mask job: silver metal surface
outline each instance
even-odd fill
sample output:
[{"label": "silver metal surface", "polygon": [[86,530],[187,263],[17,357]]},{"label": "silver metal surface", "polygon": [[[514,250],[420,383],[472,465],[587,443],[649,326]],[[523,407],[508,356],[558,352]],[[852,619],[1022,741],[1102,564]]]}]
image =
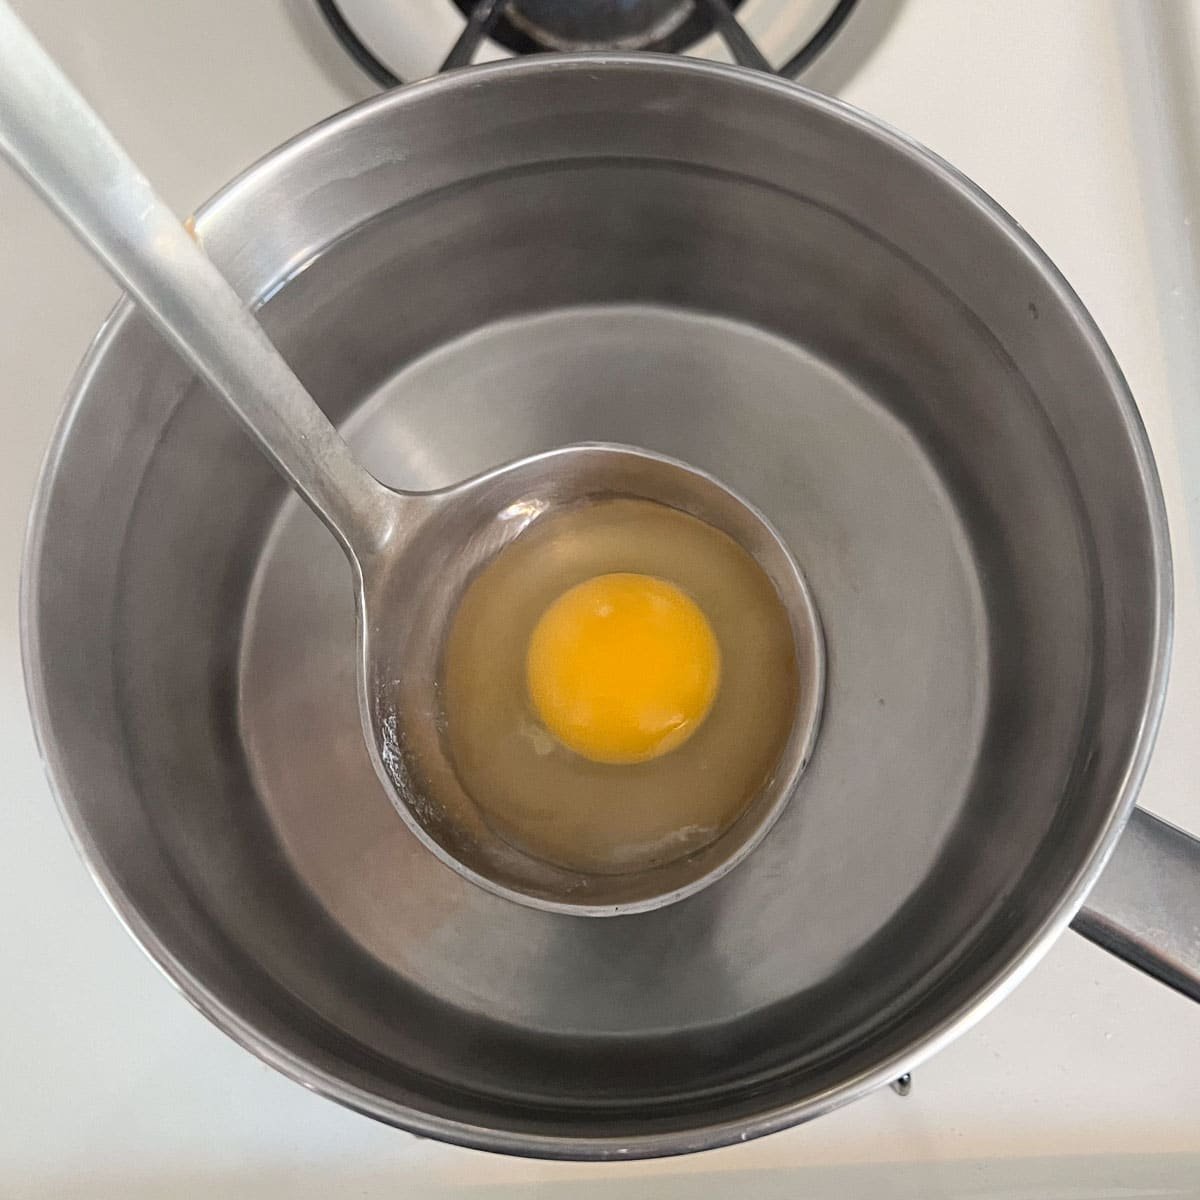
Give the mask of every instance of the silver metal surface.
[{"label": "silver metal surface", "polygon": [[[675,902],[721,877],[757,845],[781,812],[812,753],[824,690],[824,653],[818,619],[805,582],[787,548],[761,517],[710,477],[660,455],[609,445],[579,445],[543,453],[435,491],[403,492],[387,489],[365,471],[236,294],[5,3],[0,2],[0,147],[133,296],[161,332],[223,399],[283,476],[342,544],[354,573],[360,713],[371,757],[401,816],[423,843],[446,863],[501,896],[577,915],[620,915]],[[447,618],[472,575],[540,516],[606,493],[647,500],[692,513],[730,535],[754,556],[772,581],[793,621],[803,693],[791,733],[771,776],[730,829],[701,850],[649,870],[604,876],[562,869],[519,851],[497,835],[461,785],[445,748],[437,699],[439,659]],[[284,730],[284,749],[296,737]]]},{"label": "silver metal surface", "polygon": [[1143,810],[1135,810],[1107,868],[1073,922],[1073,929],[1191,998],[1200,1002],[1200,841]]},{"label": "silver metal surface", "polygon": [[828,685],[820,742],[789,806],[745,864],[698,894],[656,911],[596,922],[510,903],[449,871],[395,815],[358,734],[351,624],[355,604],[338,548],[128,303],[114,312],[82,370],[48,462],[32,520],[23,608],[28,686],[47,767],[89,864],[130,928],[197,1005],[247,1047],[310,1087],[389,1122],[473,1146],[551,1156],[613,1158],[694,1150],[771,1132],[896,1080],[1002,998],[1072,918],[1116,844],[1143,775],[1162,702],[1170,635],[1170,564],[1163,507],[1145,436],[1119,371],[1076,296],[1018,228],[959,174],[870,118],[776,80],[675,58],[539,58],[463,72],[380,97],[302,136],[232,184],[199,217],[201,243],[245,298],[260,298],[266,329],[370,472],[392,485],[428,490],[573,440],[634,443],[697,464],[761,509],[804,568],[827,638]]}]

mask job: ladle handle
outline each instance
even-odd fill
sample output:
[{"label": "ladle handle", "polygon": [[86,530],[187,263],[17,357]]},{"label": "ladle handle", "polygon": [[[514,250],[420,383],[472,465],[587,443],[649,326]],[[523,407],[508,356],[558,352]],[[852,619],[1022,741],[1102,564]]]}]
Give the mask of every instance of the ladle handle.
[{"label": "ladle handle", "polygon": [[0,148],[139,304],[180,353],[215,389],[254,437],[273,463],[354,555],[361,555],[386,538],[395,497],[358,464],[343,439],[270,341],[243,302],[157,194],[97,116],[6,3],[0,0]]}]

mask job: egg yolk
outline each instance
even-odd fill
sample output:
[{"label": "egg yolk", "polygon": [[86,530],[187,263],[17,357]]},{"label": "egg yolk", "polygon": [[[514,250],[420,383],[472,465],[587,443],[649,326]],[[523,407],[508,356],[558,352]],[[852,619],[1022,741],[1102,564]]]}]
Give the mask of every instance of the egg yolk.
[{"label": "egg yolk", "polygon": [[560,595],[541,616],[530,639],[526,661],[527,689],[541,721],[560,742],[593,762],[627,765],[656,758],[684,744],[708,715],[720,681],[720,649],[704,613],[683,591],[662,579],[643,574],[613,573],[588,579]]}]

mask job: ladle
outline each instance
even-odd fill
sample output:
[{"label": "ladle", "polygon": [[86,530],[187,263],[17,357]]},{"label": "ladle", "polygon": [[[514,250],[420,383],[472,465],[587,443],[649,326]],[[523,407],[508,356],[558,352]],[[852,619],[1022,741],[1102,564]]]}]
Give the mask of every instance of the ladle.
[{"label": "ladle", "polygon": [[[648,451],[603,444],[572,445],[527,458],[442,490],[420,493],[392,490],[369,474],[273,345],[246,305],[10,8],[0,2],[0,148],[139,304],[150,319],[239,419],[280,473],[338,538],[352,567],[357,614],[357,676],[363,729],[374,763],[401,816],[433,852],[475,882],[528,904],[592,916],[658,906],[688,894],[725,873],[760,840],[783,807],[812,750],[823,693],[823,651],[815,610],[796,562],[763,517],[707,474]],[[731,534],[759,560],[792,616],[802,688],[793,734],[770,781],[717,843],[685,861],[630,875],[588,877],[532,859],[502,842],[460,801],[451,820],[441,799],[459,787],[438,736],[437,659],[447,616],[472,572],[548,509],[605,494],[640,497],[689,511]]]}]

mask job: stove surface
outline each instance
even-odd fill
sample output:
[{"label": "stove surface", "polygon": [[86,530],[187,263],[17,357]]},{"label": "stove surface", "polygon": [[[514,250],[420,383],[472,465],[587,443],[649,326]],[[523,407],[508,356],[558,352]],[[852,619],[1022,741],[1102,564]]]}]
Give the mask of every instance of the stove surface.
[{"label": "stove surface", "polygon": [[[1068,933],[997,1011],[918,1071],[907,1099],[885,1090],[812,1124],[754,1143],[680,1160],[600,1166],[506,1160],[411,1138],[311,1096],[241,1050],[180,1001],[115,921],[74,853],[42,777],[25,709],[16,626],[17,576],[24,520],[41,456],[75,366],[115,297],[115,289],[9,170],[0,167],[0,309],[3,316],[3,410],[11,426],[0,450],[0,584],[9,601],[0,614],[0,749],[6,769],[5,837],[0,841],[0,922],[6,969],[0,996],[0,1194],[17,1197],[388,1197],[589,1197],[624,1187],[632,1197],[849,1196],[885,1188],[890,1196],[1200,1196],[1200,1009]],[[1113,0],[862,0],[866,16],[804,76],[921,139],[987,188],[1045,247],[1088,304],[1119,358],[1145,417],[1164,483],[1176,552],[1177,621],[1173,678],[1161,735],[1142,799],[1148,809],[1200,833],[1200,604],[1195,536],[1200,529],[1200,362],[1194,342],[1200,295],[1190,230],[1200,196],[1200,158],[1193,143],[1199,15],[1191,0],[1138,4]],[[79,5],[24,0],[15,5],[182,215],[248,163],[290,135],[374,90],[308,0],[158,0]],[[744,0],[746,23],[768,20],[784,0]],[[803,21],[828,4],[792,3]]]}]

